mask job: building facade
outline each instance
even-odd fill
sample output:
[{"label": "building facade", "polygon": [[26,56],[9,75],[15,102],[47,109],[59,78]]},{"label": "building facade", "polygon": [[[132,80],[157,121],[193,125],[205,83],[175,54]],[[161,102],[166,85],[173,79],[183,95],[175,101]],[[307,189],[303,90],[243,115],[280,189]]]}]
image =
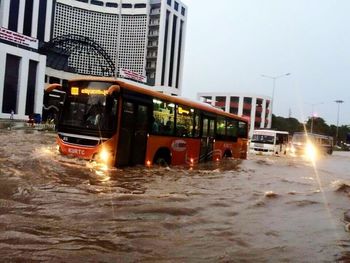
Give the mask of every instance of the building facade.
[{"label": "building facade", "polygon": [[271,97],[250,94],[232,93],[223,93],[209,92],[207,93],[198,93],[196,98],[200,101],[210,104],[215,107],[220,108],[225,111],[244,117],[248,119],[250,124],[250,130],[249,134],[251,135],[254,129],[271,128],[271,120],[272,116],[271,111]]},{"label": "building facade", "polygon": [[67,58],[71,71],[48,66],[52,64],[48,57],[39,53],[40,47],[58,37],[75,34],[90,38],[100,46],[108,55],[116,66],[113,76],[120,77],[120,68],[147,77],[147,85],[152,86],[158,91],[176,95],[181,95],[187,11],[187,7],[181,2],[177,0],[0,0],[0,118],[9,118],[12,111],[16,119],[27,119],[29,114],[42,112],[44,89],[46,84],[56,82],[64,83],[73,76],[78,74],[95,75],[106,75],[96,66],[101,64],[89,50],[77,53],[72,50]]},{"label": "building facade", "polygon": [[[187,13],[187,7],[177,0],[71,0],[56,0],[54,8],[53,30],[52,39],[69,34],[78,34],[91,38],[105,50],[116,66],[115,76],[120,76],[120,69],[131,71],[147,78],[147,84],[154,87],[159,91],[176,95],[181,95],[186,21]],[[104,75],[98,67],[94,54],[88,54],[83,57],[77,52],[72,52],[69,62],[71,68],[76,69],[83,74]],[[65,79],[67,75],[56,70],[48,69],[48,83],[52,77],[54,81]]]},{"label": "building facade", "polygon": [[8,118],[13,114],[14,119],[26,119],[28,115],[42,112],[44,85],[44,81],[46,62],[46,57],[38,53],[39,43],[50,40],[50,26],[53,4],[52,0],[39,1],[37,0],[1,0],[0,3],[0,118]]}]

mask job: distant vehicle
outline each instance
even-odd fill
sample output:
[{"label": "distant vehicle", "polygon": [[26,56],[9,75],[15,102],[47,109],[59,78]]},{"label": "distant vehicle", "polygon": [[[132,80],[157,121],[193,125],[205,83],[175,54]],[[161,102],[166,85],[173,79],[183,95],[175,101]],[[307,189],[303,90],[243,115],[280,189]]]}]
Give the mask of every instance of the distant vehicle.
[{"label": "distant vehicle", "polygon": [[[122,166],[162,164],[174,165],[191,164],[230,157],[245,159],[247,154],[248,132],[247,120],[236,115],[231,114],[215,108],[209,105],[174,96],[167,95],[145,88],[138,84],[133,84],[119,79],[98,77],[81,77],[81,78],[69,81],[67,87],[60,87],[66,94],[60,117],[57,124],[58,136],[57,140],[59,151],[63,154],[91,160],[119,167]],[[46,89],[49,91],[58,88],[56,83]]]},{"label": "distant vehicle", "polygon": [[254,130],[249,147],[250,153],[260,154],[267,155],[282,154],[286,154],[288,146],[289,138],[289,133],[285,131],[267,130]]},{"label": "distant vehicle", "polygon": [[314,155],[322,153],[332,154],[333,150],[333,137],[313,133],[297,132],[293,134],[291,145],[291,153],[297,155],[304,155],[312,157]]}]

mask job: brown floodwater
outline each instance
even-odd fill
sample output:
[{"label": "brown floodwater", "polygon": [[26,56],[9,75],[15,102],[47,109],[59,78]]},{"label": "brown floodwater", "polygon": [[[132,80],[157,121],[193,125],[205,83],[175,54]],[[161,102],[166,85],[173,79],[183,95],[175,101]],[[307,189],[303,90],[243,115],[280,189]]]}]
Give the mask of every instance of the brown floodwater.
[{"label": "brown floodwater", "polygon": [[149,168],[142,167],[104,170],[85,161],[60,156],[56,151],[54,133],[22,129],[12,130],[0,129],[0,261],[11,262],[253,262],[350,262],[350,237],[349,228],[343,214],[350,209],[350,153],[336,152],[331,156],[325,156],[314,162],[300,158],[280,157],[248,156],[248,160],[229,160],[219,163],[211,163],[193,167]]}]

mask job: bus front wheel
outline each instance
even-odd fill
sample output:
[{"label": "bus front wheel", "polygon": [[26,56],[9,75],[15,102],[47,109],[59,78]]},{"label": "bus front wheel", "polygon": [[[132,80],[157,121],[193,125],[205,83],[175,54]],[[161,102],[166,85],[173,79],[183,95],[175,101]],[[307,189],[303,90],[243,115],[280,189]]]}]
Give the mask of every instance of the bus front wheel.
[{"label": "bus front wheel", "polygon": [[153,158],[153,163],[157,165],[165,167],[165,166],[169,166],[171,163],[171,158],[170,151],[168,149],[164,148],[160,149],[159,149],[155,155],[154,160]]}]

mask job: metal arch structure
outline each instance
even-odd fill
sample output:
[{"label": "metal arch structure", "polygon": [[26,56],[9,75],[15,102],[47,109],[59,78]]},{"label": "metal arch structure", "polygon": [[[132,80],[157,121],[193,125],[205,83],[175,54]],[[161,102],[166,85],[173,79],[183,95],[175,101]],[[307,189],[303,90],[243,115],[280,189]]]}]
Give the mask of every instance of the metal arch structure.
[{"label": "metal arch structure", "polygon": [[[87,75],[104,76],[115,76],[115,65],[109,54],[97,43],[95,41],[88,37],[76,34],[67,34],[55,38],[48,42],[43,44],[39,49],[39,53],[47,55],[47,66],[59,70],[63,70],[69,72]],[[86,68],[90,69],[87,72]],[[73,62],[72,61],[72,57],[74,57]]]}]

